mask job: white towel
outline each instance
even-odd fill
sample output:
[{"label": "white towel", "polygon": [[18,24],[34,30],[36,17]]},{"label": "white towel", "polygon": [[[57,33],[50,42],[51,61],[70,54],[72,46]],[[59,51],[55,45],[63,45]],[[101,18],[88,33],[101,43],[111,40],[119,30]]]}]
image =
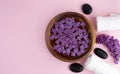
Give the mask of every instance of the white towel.
[{"label": "white towel", "polygon": [[94,72],[94,74],[120,74],[117,70],[107,63],[106,63],[98,57],[93,54],[91,55],[90,55],[85,63],[85,67],[89,70]]},{"label": "white towel", "polygon": [[111,18],[111,16],[116,17],[120,17],[120,15],[118,14],[111,13],[110,16]]},{"label": "white towel", "polygon": [[[98,16],[96,22],[97,20],[97,30],[100,31],[109,31],[120,30],[120,17],[116,17],[120,15],[116,15],[112,14],[108,17]],[[113,16],[114,16],[114,17],[113,18]]]}]

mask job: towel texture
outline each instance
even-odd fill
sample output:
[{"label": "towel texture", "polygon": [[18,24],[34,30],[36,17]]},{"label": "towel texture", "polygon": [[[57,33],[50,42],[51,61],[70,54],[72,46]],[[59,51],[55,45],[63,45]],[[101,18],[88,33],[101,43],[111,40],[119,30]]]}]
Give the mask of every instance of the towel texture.
[{"label": "towel texture", "polygon": [[93,74],[120,74],[117,70],[107,63],[106,63],[98,57],[93,54],[91,55],[90,55],[85,63],[85,67],[89,70],[93,72],[95,73]]},{"label": "towel texture", "polygon": [[97,30],[100,31],[109,31],[120,30],[120,16],[119,18],[120,15],[110,14],[110,16],[108,17],[98,16],[96,20],[97,22]]}]

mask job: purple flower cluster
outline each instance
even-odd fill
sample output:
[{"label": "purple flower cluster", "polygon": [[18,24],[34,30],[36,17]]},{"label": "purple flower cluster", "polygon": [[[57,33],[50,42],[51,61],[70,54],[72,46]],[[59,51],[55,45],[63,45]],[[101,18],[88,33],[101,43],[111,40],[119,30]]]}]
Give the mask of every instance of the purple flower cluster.
[{"label": "purple flower cluster", "polygon": [[88,37],[88,34],[85,28],[86,24],[83,22],[76,22],[74,18],[73,17],[71,18],[65,18],[55,23],[51,30],[51,34],[50,39],[52,41],[54,41],[54,48],[58,53],[63,54],[69,56],[79,56],[84,53],[86,48],[88,48],[89,43],[90,41]]},{"label": "purple flower cluster", "polygon": [[119,40],[118,39],[114,39],[113,36],[110,36],[105,34],[101,34],[99,35],[98,35],[96,39],[96,43],[103,44],[106,46],[107,46],[107,47],[111,53],[111,56],[115,57],[114,58],[115,65],[116,63],[117,65],[120,57],[120,47]]}]

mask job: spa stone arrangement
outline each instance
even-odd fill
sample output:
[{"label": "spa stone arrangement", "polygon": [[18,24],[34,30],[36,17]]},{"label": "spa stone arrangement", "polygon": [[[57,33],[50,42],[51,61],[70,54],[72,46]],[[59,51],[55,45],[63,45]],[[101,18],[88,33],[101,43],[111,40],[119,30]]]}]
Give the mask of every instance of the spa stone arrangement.
[{"label": "spa stone arrangement", "polygon": [[[92,23],[88,18],[81,14],[74,12],[64,12],[56,16],[50,21],[46,30],[45,36],[46,44],[51,54],[57,58],[58,59],[65,62],[69,62],[71,63],[69,67],[69,69],[73,72],[78,73],[83,71],[84,69],[85,68],[91,71],[95,74],[120,74],[116,69],[109,64],[103,61],[102,59],[106,60],[109,56],[107,55],[110,54],[113,58],[114,63],[117,64],[119,63],[120,53],[120,47],[119,40],[114,38],[115,37],[105,34],[96,34],[96,31],[93,24]],[[110,22],[111,24],[111,19],[109,18],[113,18],[117,19],[118,17],[119,16],[115,17],[116,15],[110,17],[106,17],[98,16],[97,19],[97,31],[112,30],[117,30],[115,29],[107,28],[103,26],[103,19],[107,21],[108,23]],[[84,14],[88,15],[91,14],[93,9],[92,8],[89,4],[83,4],[83,6],[81,8]],[[108,48],[109,53],[105,52],[103,49],[99,48],[97,48],[93,49],[95,44],[102,44]],[[75,62],[80,61],[84,59],[86,59],[84,67],[82,64]],[[94,54],[90,53],[94,50]],[[114,21],[112,22],[118,22],[118,20]],[[102,17],[102,21],[101,19]],[[102,28],[103,27],[105,28]],[[105,66],[102,66],[103,65]],[[105,70],[102,70],[103,69]]]}]

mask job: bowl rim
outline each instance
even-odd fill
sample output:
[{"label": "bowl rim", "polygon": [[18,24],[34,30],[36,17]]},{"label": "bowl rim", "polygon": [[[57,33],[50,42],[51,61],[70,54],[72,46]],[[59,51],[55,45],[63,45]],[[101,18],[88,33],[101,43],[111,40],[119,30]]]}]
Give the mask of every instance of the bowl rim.
[{"label": "bowl rim", "polygon": [[[73,62],[77,61],[81,59],[87,58],[87,57],[93,49],[94,45],[96,41],[96,34],[95,29],[93,24],[88,18],[81,14],[76,12],[63,12],[59,14],[52,18],[50,22],[48,23],[45,33],[45,40],[47,47],[51,54],[57,58],[58,59],[65,62]],[[74,59],[70,60],[72,59],[68,59],[62,56],[55,52],[51,44],[50,43],[50,38],[49,40],[50,32],[50,31],[52,27],[56,21],[55,19],[57,18],[58,20],[58,18],[63,16],[67,14],[68,15],[69,14],[73,14],[81,16],[80,19],[82,16],[82,20],[83,18],[86,22],[87,20],[87,23],[90,23],[86,25],[90,25],[88,26],[92,29],[90,29],[92,40],[91,45],[92,43],[90,50],[85,54],[83,54],[85,55],[79,58]],[[49,32],[48,33],[48,31],[49,31]]]}]

